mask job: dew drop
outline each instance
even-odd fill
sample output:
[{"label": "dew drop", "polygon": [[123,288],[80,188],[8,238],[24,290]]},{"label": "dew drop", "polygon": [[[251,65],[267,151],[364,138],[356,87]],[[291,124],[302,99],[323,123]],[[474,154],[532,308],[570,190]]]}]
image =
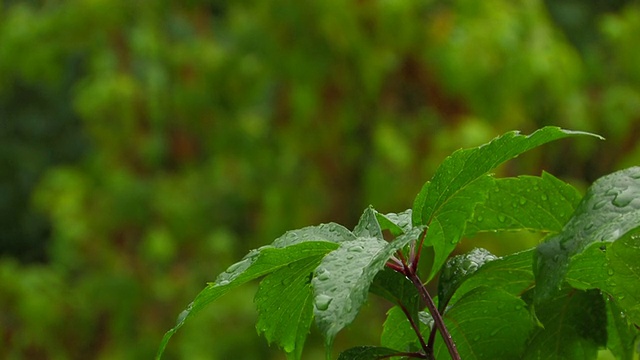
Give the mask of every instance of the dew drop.
[{"label": "dew drop", "polygon": [[228,280],[222,280],[214,285],[219,286],[224,286],[229,284],[231,282]]},{"label": "dew drop", "polygon": [[350,252],[356,252],[358,253],[363,251],[365,249],[362,246],[358,245],[351,247],[347,250]]},{"label": "dew drop", "polygon": [[323,269],[321,272],[317,273],[316,278],[321,281],[325,281],[329,279],[330,277],[330,272],[326,270]]},{"label": "dew drop", "polygon": [[327,310],[329,306],[333,299],[332,297],[322,294],[316,297],[315,301],[315,305],[318,310],[323,311]]},{"label": "dew drop", "polygon": [[613,269],[609,269],[608,271],[608,275],[611,276],[615,275],[614,274],[614,273]]},{"label": "dew drop", "polygon": [[542,194],[541,197],[543,201],[547,201],[548,200],[548,196],[546,194]]},{"label": "dew drop", "polygon": [[482,216],[478,216],[477,219],[478,222],[482,222],[483,221],[483,217]]},{"label": "dew drop", "polygon": [[501,215],[503,214],[499,215],[498,216],[498,220],[501,222],[505,222],[506,220],[506,219],[505,215]]}]

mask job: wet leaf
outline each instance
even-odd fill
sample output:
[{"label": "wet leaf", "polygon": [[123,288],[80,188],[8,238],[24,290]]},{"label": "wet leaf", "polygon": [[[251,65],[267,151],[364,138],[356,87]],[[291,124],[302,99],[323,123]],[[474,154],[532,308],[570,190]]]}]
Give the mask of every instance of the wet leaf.
[{"label": "wet leaf", "polygon": [[476,248],[466,254],[460,255],[450,258],[444,266],[440,274],[438,285],[439,311],[443,312],[454,293],[462,283],[480,269],[485,264],[497,259],[497,257],[486,250]]},{"label": "wet leaf", "polygon": [[[456,345],[459,354],[462,359],[519,359],[527,338],[533,326],[532,320],[524,302],[519,298],[502,290],[486,287],[479,287],[467,293],[448,309],[443,316],[446,325]],[[437,335],[434,349],[435,359],[450,359],[448,351],[441,336]]]},{"label": "wet leaf", "polygon": [[496,179],[493,190],[489,191],[487,200],[476,207],[473,218],[467,225],[466,235],[471,236],[478,232],[488,231],[525,230],[549,233],[556,233],[560,232],[573,213],[582,197],[575,188],[543,171],[542,177],[522,176],[515,178]]},{"label": "wet leaf", "polygon": [[536,303],[553,296],[562,285],[572,257],[582,252],[591,244],[597,242],[613,242],[640,225],[640,167],[634,167],[611,174],[599,179],[588,189],[587,193],[576,210],[574,215],[559,234],[539,245],[536,252],[535,272],[536,276]]},{"label": "wet leaf", "polygon": [[597,355],[597,350],[605,346],[607,337],[606,328],[607,321],[604,302],[601,294],[597,291],[581,291],[573,289],[564,289],[562,292],[557,292],[553,298],[540,305],[535,305],[535,312],[538,320],[545,326],[537,328],[528,340],[526,350],[522,358],[527,360],[560,359],[595,359]]},{"label": "wet leaf", "polygon": [[503,135],[482,146],[470,149],[458,150],[446,159],[439,167],[431,180],[425,184],[415,200],[413,206],[412,221],[414,225],[428,225],[430,229],[427,236],[427,244],[434,247],[435,256],[434,263],[429,279],[437,272],[462,236],[466,222],[471,218],[476,204],[484,201],[486,197],[486,183],[476,187],[475,191],[463,191],[468,187],[484,177],[490,171],[502,163],[517,156],[522,153],[551,141],[571,136],[588,135],[597,136],[589,133],[568,131],[555,127],[545,127],[528,136],[521,135],[517,132],[511,132]]},{"label": "wet leaf", "polygon": [[[416,334],[406,316],[400,307],[396,306],[387,311],[387,317],[383,325],[383,330],[381,336],[381,345],[387,347],[410,352],[421,350],[420,344]],[[433,323],[432,317],[426,312],[422,311],[419,315],[417,324],[424,339],[428,339]]]},{"label": "wet leaf", "polygon": [[409,231],[412,227],[411,218],[412,210],[408,209],[403,212],[399,213],[393,213],[383,214],[376,212],[376,216],[382,230],[389,230],[394,236],[398,236]]},{"label": "wet leaf", "polygon": [[330,223],[289,231],[269,245],[253,250],[238,262],[232,265],[224,272],[218,276],[215,282],[210,284],[198,294],[192,303],[179,315],[176,326],[167,332],[162,339],[156,358],[160,358],[168,342],[173,335],[185,322],[189,318],[201,310],[210,303],[234,288],[275,271],[285,266],[303,259],[322,256],[338,247],[337,243],[354,239],[353,234],[343,227],[337,224]]},{"label": "wet leaf", "polygon": [[312,284],[315,292],[315,303],[314,312],[316,319],[316,323],[325,337],[327,350],[330,351],[333,340],[339,331],[354,320],[360,308],[365,301],[371,284],[376,276],[384,267],[388,259],[398,250],[417,238],[423,230],[414,227],[411,232],[402,235],[390,243],[374,238],[359,238],[355,240],[341,243],[339,248],[326,256],[318,267],[314,276]]},{"label": "wet leaf", "polygon": [[367,238],[372,238],[383,239],[382,231],[376,216],[377,212],[370,206],[365,210],[360,218],[358,223],[354,229],[353,233],[356,237]]}]

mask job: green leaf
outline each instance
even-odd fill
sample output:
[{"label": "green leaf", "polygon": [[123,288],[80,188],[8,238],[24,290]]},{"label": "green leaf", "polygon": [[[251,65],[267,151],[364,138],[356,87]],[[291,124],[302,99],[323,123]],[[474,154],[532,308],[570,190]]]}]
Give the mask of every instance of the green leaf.
[{"label": "green leaf", "polygon": [[[387,317],[383,325],[383,330],[381,336],[381,345],[389,348],[400,349],[408,352],[417,351],[421,349],[419,341],[416,334],[400,306],[393,306],[387,313]],[[419,315],[417,323],[420,329],[422,335],[425,340],[429,337],[431,329],[433,325],[433,319],[429,313],[421,311]]]},{"label": "green leaf", "polygon": [[449,259],[443,268],[438,281],[438,287],[439,311],[443,312],[454,293],[462,283],[481,268],[485,264],[497,259],[497,257],[484,249],[476,248],[466,254],[456,256]]},{"label": "green leaf", "polygon": [[303,347],[313,319],[313,291],[311,287],[311,275],[320,262],[324,254],[316,257],[310,257],[290,264],[265,277],[261,282],[255,297],[255,301],[259,314],[256,329],[264,334],[269,343],[275,342],[289,354],[291,359],[301,359]]},{"label": "green leaf", "polygon": [[[446,325],[456,345],[459,354],[462,359],[519,359],[527,338],[533,326],[533,322],[524,302],[519,298],[502,290],[486,287],[480,287],[469,292],[447,310],[443,316]],[[448,351],[441,336],[437,336],[434,346],[434,352],[436,359],[450,359]]]},{"label": "green leaf", "polygon": [[[507,133],[480,147],[456,151],[441,164],[431,180],[424,185],[414,202],[412,216],[413,225],[428,225],[429,229],[425,245],[434,247],[435,256],[429,280],[435,275],[464,233],[465,224],[471,218],[476,204],[484,202],[487,195],[487,173],[502,163],[517,156],[526,151],[551,141],[571,136],[586,135],[597,136],[592,134],[565,130],[555,127],[545,127],[528,136],[521,135],[517,132]],[[477,184],[471,192],[468,188],[473,184]]]},{"label": "green leaf", "polygon": [[527,136],[521,135],[516,131],[509,132],[481,146],[475,148],[459,150],[444,160],[437,170],[430,182],[427,182],[415,200],[413,210],[413,225],[428,225],[433,217],[439,212],[441,207],[456,196],[457,192],[464,188],[479,177],[487,173],[502,163],[543,144],[566,137],[587,135],[601,137],[590,133],[565,130],[557,127],[545,127]]},{"label": "green leaf", "polygon": [[630,230],[640,225],[640,167],[634,167],[608,175],[597,180],[589,189],[570,220],[566,225],[561,233],[551,238],[538,246],[536,254],[535,272],[536,276],[536,303],[549,298],[560,288],[567,272],[571,257],[584,251],[590,244],[601,241],[610,242],[617,240]]},{"label": "green leaf", "polygon": [[597,349],[606,346],[606,327],[607,321],[604,302],[598,291],[580,291],[572,289],[566,289],[562,292],[558,292],[555,297],[535,308],[537,318],[543,324],[545,328],[537,328],[531,336],[527,344],[527,348],[523,358],[528,360],[533,359],[541,360],[545,359],[595,359],[597,355]]},{"label": "green leaf", "polygon": [[373,360],[385,358],[401,353],[399,351],[387,348],[382,347],[366,346],[362,346],[349,349],[343,352],[339,355],[338,360]]},{"label": "green leaf", "polygon": [[384,230],[389,230],[394,236],[398,236],[409,231],[412,227],[411,218],[412,210],[408,209],[403,212],[399,213],[393,213],[383,214],[376,212],[376,217],[383,231]]},{"label": "green leaf", "polygon": [[366,300],[370,285],[379,271],[383,269],[388,259],[398,250],[417,238],[423,231],[419,228],[414,228],[409,233],[402,235],[390,243],[374,238],[359,238],[355,240],[341,243],[339,248],[326,256],[318,268],[312,282],[315,293],[315,304],[314,311],[317,325],[325,337],[327,350],[330,351],[333,340],[339,331],[354,320],[361,306]]},{"label": "green leaf", "polygon": [[405,276],[395,271],[385,267],[384,270],[380,271],[376,276],[370,287],[370,292],[380,296],[388,300],[394,304],[402,306],[410,313],[413,319],[418,320],[418,313],[422,306],[422,301],[416,288],[412,282]]},{"label": "green leaf", "polygon": [[156,358],[160,359],[168,342],[173,335],[185,322],[189,318],[201,310],[210,303],[231,290],[249,281],[268,274],[297,261],[323,255],[337,248],[339,242],[354,239],[354,235],[341,225],[330,223],[289,231],[274,241],[272,245],[266,246],[253,250],[240,261],[232,265],[223,273],[218,276],[215,282],[210,284],[198,294],[192,303],[179,315],[176,326],[167,332],[162,339]]},{"label": "green leaf", "polygon": [[616,359],[623,360],[633,360],[635,351],[634,346],[640,334],[640,331],[630,323],[628,317],[616,303],[607,297],[605,299],[607,314],[607,347],[615,355]]},{"label": "green leaf", "polygon": [[509,255],[492,261],[485,264],[469,277],[466,278],[458,287],[450,301],[452,304],[469,291],[482,286],[487,286],[496,289],[500,289],[519,297],[527,290],[535,285],[532,265],[534,249],[521,252]]},{"label": "green leaf", "polygon": [[356,237],[365,238],[372,238],[383,239],[382,231],[376,216],[377,213],[370,205],[363,213],[358,223],[354,229],[353,233]]},{"label": "green leaf", "polygon": [[543,171],[542,177],[522,176],[515,178],[496,179],[494,187],[489,193],[486,201],[476,207],[473,219],[467,224],[466,235],[471,236],[478,232],[487,231],[526,230],[550,233],[559,233],[574,211],[580,201],[581,196],[575,188]]},{"label": "green leaf", "polygon": [[640,229],[635,229],[613,243],[604,242],[594,243],[582,252],[572,258],[566,277],[567,282],[572,286],[579,289],[599,289],[613,297],[617,304],[635,324],[640,324]]}]

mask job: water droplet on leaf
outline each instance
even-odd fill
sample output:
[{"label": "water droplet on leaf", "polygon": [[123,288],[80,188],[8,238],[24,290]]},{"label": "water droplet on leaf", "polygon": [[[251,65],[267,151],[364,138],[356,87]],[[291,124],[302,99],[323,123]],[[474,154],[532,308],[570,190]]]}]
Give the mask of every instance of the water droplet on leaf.
[{"label": "water droplet on leaf", "polygon": [[548,200],[548,196],[546,194],[542,194],[541,197],[543,201],[547,201]]},{"label": "water droplet on leaf", "polygon": [[329,306],[333,299],[332,297],[322,294],[316,297],[315,301],[315,305],[318,310],[323,311],[327,310]]},{"label": "water droplet on leaf", "polygon": [[499,215],[498,216],[498,220],[501,222],[505,222],[506,220],[506,219],[505,215],[501,215],[503,214]]}]

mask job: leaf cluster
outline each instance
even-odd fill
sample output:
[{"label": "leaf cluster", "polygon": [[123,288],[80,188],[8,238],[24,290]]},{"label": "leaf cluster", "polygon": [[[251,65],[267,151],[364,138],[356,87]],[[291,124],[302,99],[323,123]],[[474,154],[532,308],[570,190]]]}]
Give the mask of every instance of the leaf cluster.
[{"label": "leaf cluster", "polygon": [[[462,359],[595,359],[599,349],[608,349],[619,359],[633,359],[640,318],[640,166],[623,170],[597,180],[582,198],[575,188],[550,175],[495,178],[490,173],[495,167],[531,149],[557,139],[591,134],[547,127],[526,136],[511,131],[480,147],[457,151],[445,160],[417,196],[412,208],[400,213],[381,214],[371,207],[366,208],[353,231],[333,222],[287,232],[270,245],[254,250],[208,285],[181,315],[176,326],[165,335],[158,354],[159,358],[172,335],[203,307],[232,289],[250,280],[262,278],[255,300],[259,313],[257,328],[269,341],[281,347],[291,359],[300,359],[306,337],[314,320],[325,339],[328,359],[336,335],[353,321],[371,292],[394,303],[383,326],[380,346],[357,347],[342,352],[339,359],[381,359],[385,358]],[[547,237],[537,248],[498,258],[482,248],[450,258],[460,239],[482,232],[522,231],[539,232]],[[438,279],[438,295],[432,298],[423,283]],[[427,267],[418,266],[427,247],[434,254]]]}]

